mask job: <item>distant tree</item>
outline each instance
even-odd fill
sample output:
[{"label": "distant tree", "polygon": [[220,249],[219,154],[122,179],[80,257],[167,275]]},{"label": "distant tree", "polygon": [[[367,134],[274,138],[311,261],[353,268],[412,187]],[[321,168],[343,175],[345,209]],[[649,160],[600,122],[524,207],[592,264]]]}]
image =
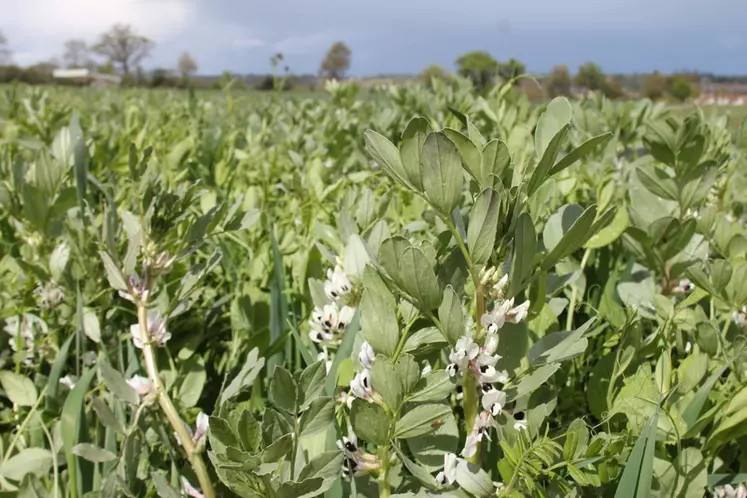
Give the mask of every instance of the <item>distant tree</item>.
[{"label": "distant tree", "polygon": [[419,72],[418,76],[418,80],[423,84],[430,87],[434,79],[439,80],[443,80],[447,79],[450,75],[444,68],[439,65],[435,64],[431,64]]},{"label": "distant tree", "polygon": [[643,80],[641,91],[644,96],[652,100],[657,100],[663,97],[667,89],[668,84],[666,76],[663,75],[657,71],[646,75]]},{"label": "distant tree", "polygon": [[351,51],[347,45],[343,42],[335,42],[327,53],[320,67],[320,74],[329,79],[342,79],[349,68],[351,64]]},{"label": "distant tree", "polygon": [[600,89],[605,96],[610,99],[617,99],[623,97],[625,94],[619,79],[612,77],[607,77],[604,81],[603,85]]},{"label": "distant tree", "polygon": [[199,67],[194,59],[188,52],[184,51],[179,55],[177,62],[177,67],[178,71],[182,78],[185,82],[189,80],[190,76],[196,72]]},{"label": "distant tree", "polygon": [[587,62],[582,65],[579,68],[575,78],[576,85],[589,90],[599,90],[603,89],[605,82],[605,76],[600,66],[592,62]]},{"label": "distant tree", "polygon": [[[521,75],[525,73],[526,69],[525,64],[518,60],[514,58],[510,58],[509,60],[503,63],[499,63],[499,75],[504,81],[508,81]],[[518,85],[518,81],[514,83]]]},{"label": "distant tree", "polygon": [[557,65],[552,68],[551,74],[547,78],[545,82],[546,89],[550,97],[565,96],[571,95],[571,77],[567,65]]},{"label": "distant tree", "polygon": [[177,85],[177,81],[173,74],[171,70],[163,68],[157,68],[151,72],[150,85],[152,87],[171,87]]},{"label": "distant tree", "polygon": [[484,90],[490,86],[499,72],[499,63],[487,51],[474,51],[463,55],[456,60],[456,64],[458,68],[458,73],[463,76],[470,79],[479,90]]},{"label": "distant tree", "polygon": [[120,24],[115,24],[109,31],[101,35],[100,39],[93,48],[93,51],[107,57],[112,64],[117,64],[124,75],[129,75],[131,67],[136,66],[145,58],[149,55],[155,43],[147,38],[136,33],[130,25]]},{"label": "distant tree", "polygon": [[683,102],[690,98],[693,94],[693,88],[689,80],[683,76],[677,75],[672,78],[669,87],[669,94],[676,99]]},{"label": "distant tree", "polygon": [[90,55],[87,43],[83,40],[79,39],[72,39],[65,42],[64,48],[63,59],[66,66],[70,68],[79,68],[88,67],[91,63]]},{"label": "distant tree", "polygon": [[0,30],[0,66],[11,65],[11,52],[8,47],[7,48],[8,43],[7,39],[4,34]]}]

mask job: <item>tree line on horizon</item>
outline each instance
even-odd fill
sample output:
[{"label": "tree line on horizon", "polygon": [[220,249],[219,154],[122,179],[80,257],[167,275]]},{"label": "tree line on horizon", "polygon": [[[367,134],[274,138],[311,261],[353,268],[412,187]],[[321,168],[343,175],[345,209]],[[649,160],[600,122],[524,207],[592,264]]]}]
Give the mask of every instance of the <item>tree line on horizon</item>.
[{"label": "tree line on horizon", "polygon": [[[194,57],[186,50],[178,56],[174,69],[158,68],[146,73],[140,65],[151,53],[155,46],[155,42],[140,34],[131,25],[115,24],[92,44],[80,39],[72,39],[65,42],[61,60],[55,59],[24,68],[12,65],[12,60],[6,37],[0,31],[0,82],[19,81],[29,83],[52,83],[52,70],[60,67],[89,69],[104,74],[119,74],[123,79],[123,84],[128,86],[173,87],[206,86],[204,78],[195,77],[199,66]],[[623,97],[632,86],[636,93],[654,100],[667,97],[682,101],[695,96],[700,76],[696,73],[666,75],[656,72],[623,82],[624,78],[606,75],[598,64],[591,62],[582,63],[574,76],[566,65],[555,65],[549,74],[539,77],[527,74],[525,63],[513,58],[501,63],[487,51],[479,50],[462,55],[455,61],[456,73],[472,81],[477,91],[487,91],[501,81],[512,81],[518,85],[524,77],[539,79],[543,96],[552,97],[587,91],[597,91],[613,99]],[[285,90],[314,84],[291,73],[281,52],[270,57],[272,72],[258,79],[253,87],[262,90]],[[351,65],[352,51],[344,42],[338,41],[332,45],[321,62],[318,75],[320,79],[344,79]],[[420,71],[417,79],[429,86],[434,78],[445,80],[454,75],[441,66],[433,64]],[[220,88],[228,84],[243,87],[245,82],[226,70],[222,75],[208,84]]]}]

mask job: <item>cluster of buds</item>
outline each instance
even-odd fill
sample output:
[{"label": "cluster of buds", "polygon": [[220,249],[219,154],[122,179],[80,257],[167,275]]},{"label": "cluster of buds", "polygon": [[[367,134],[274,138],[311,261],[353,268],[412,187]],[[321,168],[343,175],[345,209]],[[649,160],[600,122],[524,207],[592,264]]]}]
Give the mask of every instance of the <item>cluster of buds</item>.
[{"label": "cluster of buds", "polygon": [[130,330],[134,346],[141,350],[146,345],[155,345],[159,347],[163,347],[171,337],[171,335],[166,328],[166,320],[160,312],[153,310],[149,310],[147,324],[147,337],[143,340],[140,324],[132,324]]},{"label": "cluster of buds", "polygon": [[147,301],[150,292],[146,285],[145,281],[136,273],[134,273],[128,277],[127,285],[128,289],[126,292],[121,290],[117,293],[123,298],[134,303]]},{"label": "cluster of buds", "polygon": [[672,293],[681,294],[686,294],[692,291],[694,287],[693,283],[688,279],[680,279],[677,283],[672,289]]},{"label": "cluster of buds", "polygon": [[152,275],[166,274],[170,272],[177,257],[171,257],[168,251],[164,251],[157,254],[151,259],[147,260],[148,267]]},{"label": "cluster of buds", "polygon": [[357,444],[357,436],[350,430],[347,438],[343,436],[342,440],[337,440],[337,446],[343,451],[345,458],[342,471],[344,476],[358,476],[363,475],[372,471],[376,471],[380,469],[380,464],[376,456],[360,449]]},{"label": "cluster of buds", "polygon": [[[209,417],[204,412],[200,411],[196,418],[195,427],[194,432],[189,425],[185,423],[185,427],[188,432],[197,451],[201,451],[205,447],[208,428],[209,430]],[[173,432],[178,444],[183,444],[177,432]]]},{"label": "cluster of buds", "polygon": [[327,279],[324,283],[324,291],[328,298],[336,302],[344,298],[353,288],[352,284],[338,261],[334,269],[327,269]]}]

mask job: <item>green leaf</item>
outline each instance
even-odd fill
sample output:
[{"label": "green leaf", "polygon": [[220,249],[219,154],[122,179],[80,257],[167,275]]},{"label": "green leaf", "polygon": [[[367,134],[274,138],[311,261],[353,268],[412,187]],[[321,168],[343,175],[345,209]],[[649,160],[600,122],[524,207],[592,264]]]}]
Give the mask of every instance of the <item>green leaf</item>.
[{"label": "green leaf", "polygon": [[83,331],[87,337],[97,344],[101,342],[100,322],[96,313],[93,309],[85,307],[83,309]]},{"label": "green leaf", "polygon": [[626,464],[616,490],[615,498],[646,497],[650,495],[653,470],[653,462],[657,431],[658,409],[654,416],[650,418],[644,429],[635,444]]},{"label": "green leaf", "polygon": [[620,237],[630,225],[630,218],[628,214],[628,210],[624,208],[618,208],[611,222],[588,240],[584,247],[592,249],[597,248],[604,247],[609,245]]},{"label": "green leaf", "polygon": [[404,396],[407,396],[415,387],[420,380],[421,370],[415,359],[412,355],[405,353],[400,356],[395,363],[395,367],[402,386],[402,392]]},{"label": "green leaf", "polygon": [[456,481],[460,488],[477,497],[487,497],[495,494],[495,489],[489,475],[477,465],[460,459],[457,464],[456,475]]},{"label": "green leaf", "polygon": [[335,404],[332,398],[322,397],[312,402],[307,410],[303,412],[300,421],[300,432],[301,436],[310,436],[328,428],[334,422]]},{"label": "green leaf", "polygon": [[480,177],[480,170],[482,161],[481,152],[470,138],[458,131],[450,128],[444,128],[443,133],[457,148],[462,164],[472,177],[479,181]]},{"label": "green leaf", "polygon": [[442,133],[429,133],[422,150],[421,169],[424,191],[432,205],[445,216],[450,216],[461,200],[464,177],[461,165],[461,159],[454,143]]},{"label": "green leaf", "polygon": [[501,140],[492,140],[486,144],[482,150],[482,161],[481,172],[478,181],[484,188],[500,185],[502,179],[507,172],[510,172],[511,160],[511,156],[506,143]]},{"label": "green leaf", "polygon": [[101,360],[98,364],[104,382],[107,388],[118,398],[132,405],[138,405],[140,401],[139,396],[118,371],[114,370],[105,360]]},{"label": "green leaf", "polygon": [[326,377],[326,363],[323,359],[309,365],[300,375],[298,384],[299,390],[299,399],[298,404],[302,409],[306,408],[309,404],[320,396],[324,388]]},{"label": "green leaf", "polygon": [[588,140],[556,162],[550,171],[548,176],[552,176],[558,173],[584,157],[594,150],[596,148],[602,145],[612,138],[613,134],[609,132],[596,136]]},{"label": "green leaf", "polygon": [[[253,453],[258,450],[261,439],[261,427],[252,414],[250,410],[245,409],[239,414],[236,424],[236,434],[239,440],[241,446],[245,451]],[[232,443],[233,443],[233,436],[228,436]]]},{"label": "green leaf", "polygon": [[538,158],[542,157],[552,141],[561,131],[566,126],[571,122],[572,114],[571,104],[566,97],[557,97],[550,102],[545,110],[540,116],[535,134],[535,150]]},{"label": "green leaf", "polygon": [[439,425],[444,421],[440,420],[451,413],[451,409],[448,405],[438,404],[423,404],[413,408],[398,420],[395,426],[395,431],[394,436],[397,438],[410,438],[432,433],[436,431]]},{"label": "green leaf", "polygon": [[645,188],[650,192],[665,199],[677,201],[679,197],[679,190],[676,181],[667,174],[663,169],[654,167],[638,167],[636,170],[637,176]]},{"label": "green leaf", "polygon": [[288,433],[274,440],[262,453],[262,462],[267,463],[276,462],[281,459],[282,459],[292,451],[293,447],[293,434]]},{"label": "green leaf", "polygon": [[298,397],[297,389],[297,385],[291,374],[284,368],[280,366],[276,366],[274,370],[269,392],[271,401],[278,407],[290,413],[296,413],[297,409],[296,401]]},{"label": "green leaf", "polygon": [[209,439],[212,450],[218,453],[224,453],[227,447],[235,447],[239,446],[239,443],[234,432],[227,421],[219,417],[213,416],[209,416]]},{"label": "green leaf", "polygon": [[441,331],[435,327],[426,327],[419,330],[413,334],[409,335],[404,345],[403,352],[406,352],[419,354],[426,350],[439,348],[448,343]]},{"label": "green leaf", "polygon": [[682,413],[682,418],[687,427],[692,427],[698,419],[709,394],[718,380],[723,374],[727,367],[726,365],[725,365],[713,373],[697,391],[688,405]]},{"label": "green leaf", "polygon": [[265,361],[264,358],[259,358],[259,349],[255,347],[248,353],[244,364],[238,374],[233,377],[231,381],[221,394],[221,405],[239,393],[243,388],[251,386],[254,380],[264,366]]},{"label": "green leaf", "polygon": [[404,167],[398,150],[387,138],[372,130],[367,130],[364,134],[364,138],[366,149],[374,159],[389,175],[393,179],[408,188],[412,189],[412,185],[407,180],[408,175]]},{"label": "green leaf", "polygon": [[465,335],[465,320],[463,308],[459,297],[449,284],[445,289],[443,295],[443,300],[438,310],[439,321],[442,323],[446,333],[446,338],[451,346],[455,345],[458,339]]},{"label": "green leaf", "polygon": [[507,399],[509,402],[533,392],[545,383],[560,367],[560,363],[551,363],[553,364],[544,365],[536,369],[530,374],[526,376],[514,387],[506,389]]},{"label": "green leaf", "polygon": [[60,348],[56,355],[50,371],[46,386],[46,402],[49,407],[51,400],[56,400],[59,392],[59,381],[62,376],[62,373],[66,365],[69,349],[76,336],[72,333]]},{"label": "green leaf", "polygon": [[498,219],[500,212],[500,197],[498,193],[490,188],[482,191],[476,200],[471,213],[467,234],[468,248],[474,264],[481,265],[487,263],[492,255],[498,226]]},{"label": "green leaf", "polygon": [[383,407],[377,404],[356,398],[353,402],[350,414],[351,421],[354,431],[358,437],[370,443],[381,446],[386,445],[389,428],[389,420]]},{"label": "green leaf", "polygon": [[414,390],[406,399],[407,402],[416,402],[439,401],[446,399],[454,389],[454,383],[448,373],[442,370],[436,370],[429,373],[420,379]]},{"label": "green leaf", "polygon": [[543,337],[533,345],[528,354],[527,357],[532,366],[560,362],[582,355],[588,346],[588,341],[584,336],[596,319],[592,318],[574,331],[567,331],[550,333]]},{"label": "green leaf", "polygon": [[568,204],[563,206],[557,211],[550,216],[545,225],[543,232],[543,242],[545,247],[548,251],[552,251],[559,244],[562,239],[564,234],[568,232],[576,221],[582,216],[584,209],[580,206],[576,204]]},{"label": "green leaf", "polygon": [[182,379],[177,393],[177,397],[184,407],[191,407],[196,406],[199,401],[207,380],[207,374],[205,369],[204,360],[200,357],[195,355],[189,358],[180,368],[180,375]]},{"label": "green leaf", "polygon": [[157,494],[161,498],[180,498],[181,495],[179,491],[172,487],[161,472],[151,472],[150,476],[155,486]]},{"label": "green leaf", "polygon": [[400,146],[400,155],[405,177],[416,190],[422,192],[423,189],[420,168],[421,158],[421,152],[428,134],[431,130],[430,124],[426,118],[420,117],[414,117],[408,123],[402,135],[402,140]]},{"label": "green leaf", "polygon": [[[376,290],[367,287],[363,293],[360,307],[362,332],[365,339],[377,353],[392,357],[397,348],[400,332],[395,309],[391,304],[394,299],[388,289]],[[383,297],[379,292],[387,292]]]},{"label": "green leaf", "polygon": [[335,479],[339,478],[340,470],[342,467],[344,458],[343,453],[339,451],[328,451],[320,454],[311,459],[307,465],[302,469],[298,477],[300,481],[313,478],[320,478],[324,479],[324,483],[319,490],[321,492],[325,491],[331,487]]},{"label": "green leaf", "polygon": [[378,355],[375,360],[371,369],[371,381],[373,389],[378,393],[389,408],[394,412],[398,410],[402,402],[403,397],[402,386],[397,367],[386,357],[382,355]]},{"label": "green leaf", "polygon": [[547,254],[543,260],[541,268],[544,271],[549,269],[562,259],[568,256],[584,245],[592,235],[601,229],[613,216],[615,208],[611,208],[599,217],[595,223],[596,211],[596,206],[592,205],[583,212],[579,218],[575,220],[568,230],[564,232],[563,236],[556,246]]},{"label": "green leaf", "polygon": [[713,488],[730,484],[737,484],[742,483],[747,481],[747,473],[729,474],[724,473],[722,474],[712,474],[708,475],[707,484],[709,488]]},{"label": "green leaf", "polygon": [[77,381],[74,388],[69,392],[62,409],[60,420],[60,431],[66,458],[69,480],[69,489],[78,491],[78,495],[82,496],[84,487],[78,461],[72,451],[73,446],[80,442],[81,432],[85,419],[84,409],[85,397],[91,382],[97,370],[91,368]]},{"label": "green leaf", "polygon": [[413,477],[414,477],[429,489],[437,489],[438,484],[429,471],[429,470],[409,459],[407,455],[395,444],[394,448],[403,464]]},{"label": "green leaf", "polygon": [[99,253],[103,263],[109,283],[114,290],[126,291],[128,287],[126,279],[110,254],[105,251],[99,251]]},{"label": "green leaf", "polygon": [[91,462],[98,463],[112,461],[117,459],[116,455],[107,450],[88,443],[81,443],[76,445],[72,449],[72,453],[77,456]]},{"label": "green leaf", "polygon": [[324,484],[324,480],[318,477],[316,478],[312,478],[299,482],[291,481],[287,481],[280,485],[276,493],[279,498],[303,498],[317,496],[320,492],[320,490]]},{"label": "green leaf", "polygon": [[20,406],[33,406],[36,402],[38,398],[38,394],[35,386],[31,379],[25,376],[3,369],[0,373],[0,384],[4,391],[5,396],[14,404]]},{"label": "green leaf", "polygon": [[397,236],[383,241],[379,254],[381,263],[398,287],[417,300],[419,306],[428,311],[438,308],[441,302],[441,293],[434,270],[423,252],[418,248],[413,247],[408,240],[402,237]]},{"label": "green leaf", "polygon": [[92,406],[100,422],[104,425],[116,431],[121,434],[125,433],[124,429],[119,421],[111,409],[102,398],[94,397],[92,400]]},{"label": "green leaf", "polygon": [[514,245],[511,262],[509,289],[508,296],[515,296],[526,287],[528,280],[532,273],[534,265],[534,258],[537,243],[535,229],[530,216],[528,213],[522,213],[518,218],[515,234]]},{"label": "green leaf", "polygon": [[46,449],[33,447],[22,450],[4,462],[0,469],[0,475],[5,478],[16,481],[21,481],[26,474],[32,474],[38,477],[43,477],[48,474],[52,465],[52,455],[50,451]]}]

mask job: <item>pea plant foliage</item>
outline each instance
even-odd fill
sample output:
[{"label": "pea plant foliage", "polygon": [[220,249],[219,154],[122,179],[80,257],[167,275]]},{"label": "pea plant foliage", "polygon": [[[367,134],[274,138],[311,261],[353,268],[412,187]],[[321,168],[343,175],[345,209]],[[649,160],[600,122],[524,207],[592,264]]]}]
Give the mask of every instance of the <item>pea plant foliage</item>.
[{"label": "pea plant foliage", "polygon": [[5,338],[0,355],[0,494],[23,497],[300,497],[745,496],[747,282],[745,131],[731,132],[725,118],[674,117],[667,108],[647,101],[613,104],[599,96],[572,103],[563,97],[535,107],[509,84],[481,96],[464,80],[377,89],[374,98],[360,98],[355,83],[329,84],[330,99],[270,100],[246,105],[228,89],[215,96],[100,93],[98,108],[74,99],[81,90],[2,89],[0,153],[0,310]]}]

